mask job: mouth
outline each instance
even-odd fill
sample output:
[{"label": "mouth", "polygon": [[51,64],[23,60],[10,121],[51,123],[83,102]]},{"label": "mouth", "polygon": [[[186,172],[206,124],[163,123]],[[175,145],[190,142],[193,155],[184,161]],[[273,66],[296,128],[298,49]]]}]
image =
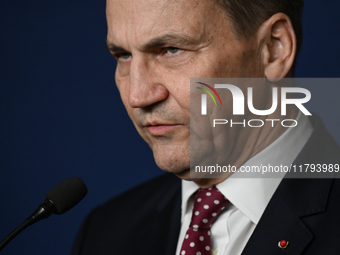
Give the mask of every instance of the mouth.
[{"label": "mouth", "polygon": [[179,126],[178,124],[150,124],[146,125],[146,127],[149,131],[151,135],[156,136],[163,136],[170,132],[172,132],[175,128]]}]

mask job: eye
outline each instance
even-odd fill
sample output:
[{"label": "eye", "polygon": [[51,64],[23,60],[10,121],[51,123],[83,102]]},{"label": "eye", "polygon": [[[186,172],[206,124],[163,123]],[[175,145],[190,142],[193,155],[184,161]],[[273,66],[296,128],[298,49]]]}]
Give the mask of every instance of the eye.
[{"label": "eye", "polygon": [[127,53],[123,53],[119,54],[119,56],[118,57],[123,59],[124,60],[128,60],[131,56],[131,54],[126,52]]},{"label": "eye", "polygon": [[120,52],[118,53],[112,53],[113,56],[119,61],[119,60],[121,61],[125,61],[129,60],[132,56],[132,54],[128,52]]},{"label": "eye", "polygon": [[167,49],[167,53],[174,54],[178,53],[180,50],[179,48],[173,47],[168,47]]}]

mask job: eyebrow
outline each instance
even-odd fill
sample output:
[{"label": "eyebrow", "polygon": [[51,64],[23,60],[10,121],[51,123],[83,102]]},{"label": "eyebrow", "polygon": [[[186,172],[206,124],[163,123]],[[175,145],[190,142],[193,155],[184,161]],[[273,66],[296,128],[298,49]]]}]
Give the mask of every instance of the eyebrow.
[{"label": "eyebrow", "polygon": [[106,43],[107,49],[111,52],[115,53],[122,52],[128,52],[123,48],[118,46],[113,43],[107,41]]},{"label": "eyebrow", "polygon": [[144,51],[145,51],[149,49],[167,46],[183,46],[181,45],[188,46],[196,45],[200,42],[199,41],[198,39],[189,37],[184,35],[172,34],[167,34],[162,36],[152,39],[147,43],[140,48]]},{"label": "eyebrow", "polygon": [[[200,40],[197,38],[192,38],[184,35],[172,34],[167,34],[152,39],[148,42],[140,47],[141,51],[146,51],[151,49],[156,48],[167,46],[191,46],[196,45],[200,43]],[[120,52],[129,52],[126,50],[122,47],[118,46],[111,42],[107,42],[107,47],[110,51],[115,53]]]}]

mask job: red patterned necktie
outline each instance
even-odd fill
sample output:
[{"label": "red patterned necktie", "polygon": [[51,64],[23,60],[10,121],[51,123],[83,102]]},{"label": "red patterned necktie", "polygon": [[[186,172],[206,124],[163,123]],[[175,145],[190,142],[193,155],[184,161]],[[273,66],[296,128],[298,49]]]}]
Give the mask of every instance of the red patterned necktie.
[{"label": "red patterned necktie", "polygon": [[180,255],[211,255],[211,250],[210,229],[213,223],[218,216],[225,208],[229,203],[229,202],[223,195],[216,187],[214,187],[207,189],[199,189],[199,190],[195,198],[194,208],[193,210],[191,222],[189,228],[186,233],[182,246],[181,250]]}]

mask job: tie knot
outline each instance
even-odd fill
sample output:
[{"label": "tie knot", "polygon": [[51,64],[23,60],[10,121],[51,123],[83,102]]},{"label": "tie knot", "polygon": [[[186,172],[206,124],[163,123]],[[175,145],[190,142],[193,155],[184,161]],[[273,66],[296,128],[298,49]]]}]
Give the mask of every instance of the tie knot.
[{"label": "tie knot", "polygon": [[214,187],[207,189],[199,189],[195,198],[194,208],[193,211],[192,220],[190,225],[194,228],[205,229],[210,228],[213,222],[229,203],[229,202],[218,189],[214,185]]}]

